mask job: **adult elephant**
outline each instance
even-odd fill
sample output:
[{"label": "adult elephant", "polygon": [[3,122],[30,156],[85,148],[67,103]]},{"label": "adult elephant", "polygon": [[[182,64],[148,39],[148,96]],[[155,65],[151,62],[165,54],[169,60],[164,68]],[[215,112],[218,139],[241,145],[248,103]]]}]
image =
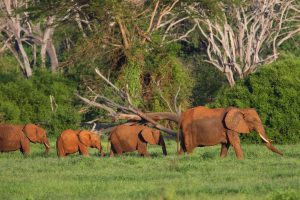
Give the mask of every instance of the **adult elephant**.
[{"label": "adult elephant", "polygon": [[110,154],[111,158],[115,154],[120,155],[124,152],[130,152],[138,150],[138,153],[142,156],[144,156],[149,157],[149,153],[147,151],[147,143],[154,145],[156,144],[162,146],[162,151],[164,155],[168,155],[167,154],[165,143],[163,137],[160,132],[159,130],[152,129],[148,127],[144,126],[137,126],[119,125],[112,131],[109,137],[109,141],[111,141],[111,147]]},{"label": "adult elephant", "polygon": [[73,130],[69,129],[64,131],[63,131],[57,139],[56,143],[57,151],[57,155],[60,157],[64,157],[67,155],[78,152],[84,156],[88,156],[89,154],[88,149],[89,147],[98,149],[101,156],[105,156],[102,149],[100,135],[97,134],[86,130]]},{"label": "adult elephant", "polygon": [[49,141],[47,137],[46,131],[42,128],[34,124],[19,125],[1,124],[0,127],[0,152],[7,152],[19,150],[25,155],[29,154],[30,150],[30,142],[35,143],[43,143],[46,149],[45,153],[49,153],[50,147]]},{"label": "adult elephant", "polygon": [[188,110],[182,113],[179,124],[179,128],[178,135],[181,131],[181,149],[179,153],[186,152],[191,154],[195,147],[210,146],[218,144],[221,144],[221,150],[220,157],[226,157],[230,145],[232,145],[238,159],[243,159],[243,154],[238,133],[246,134],[253,130],[257,132],[263,141],[267,148],[276,153],[283,155],[280,151],[275,148],[270,142],[265,132],[265,130],[258,114],[255,109],[240,109],[232,107],[226,108],[218,108],[212,109],[200,106]]}]

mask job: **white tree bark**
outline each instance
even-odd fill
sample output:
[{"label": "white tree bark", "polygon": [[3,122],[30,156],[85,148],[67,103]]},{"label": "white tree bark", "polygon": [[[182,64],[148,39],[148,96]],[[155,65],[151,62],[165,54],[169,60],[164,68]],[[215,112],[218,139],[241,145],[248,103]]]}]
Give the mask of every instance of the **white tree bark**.
[{"label": "white tree bark", "polygon": [[41,55],[42,67],[46,67],[46,54],[48,53],[50,60],[51,64],[51,68],[52,72],[55,72],[58,65],[58,61],[55,48],[53,44],[52,38],[54,33],[55,26],[54,24],[55,16],[50,16],[47,18],[46,27],[43,33],[41,49]]},{"label": "white tree bark", "polygon": [[[120,97],[123,101],[125,105],[121,105],[102,95],[96,93],[90,89],[90,90],[95,96],[92,101],[75,93],[76,96],[86,103],[90,105],[107,111],[114,121],[124,119],[129,121],[127,122],[137,121],[138,123],[142,123],[142,121],[146,121],[156,128],[174,136],[176,136],[176,132],[159,124],[157,121],[162,120],[169,120],[178,123],[180,116],[178,116],[178,113],[163,112],[159,113],[144,113],[137,108],[132,105],[131,98],[128,92],[120,89],[106,78],[97,68],[95,73],[100,76],[109,86],[116,90]],[[96,102],[97,99],[102,99],[103,103]],[[177,92],[176,96],[179,94]]]},{"label": "white tree bark", "polygon": [[253,0],[249,6],[233,6],[230,8],[224,8],[224,17],[221,19],[209,19],[204,12],[192,6],[189,7],[188,12],[193,13],[198,13],[199,17],[195,17],[194,21],[198,29],[205,39],[207,47],[208,62],[224,73],[230,85],[233,86],[237,79],[241,79],[256,71],[261,65],[271,63],[278,58],[278,47],[296,34],[300,32],[300,5],[294,0]]},{"label": "white tree bark", "polygon": [[72,10],[69,10],[63,18],[57,19],[55,15],[49,16],[43,20],[38,21],[40,22],[34,22],[28,18],[28,13],[17,11],[21,9],[27,8],[27,1],[23,0],[2,0],[0,3],[0,10],[1,14],[0,19],[0,30],[4,40],[3,42],[3,46],[0,51],[4,51],[7,47],[16,58],[20,65],[20,67],[24,74],[28,77],[32,76],[32,67],[29,58],[31,54],[33,58],[32,65],[35,65],[37,59],[36,54],[38,47],[40,47],[40,56],[42,67],[46,67],[46,60],[48,54],[50,60],[51,66],[51,71],[55,72],[58,66],[58,60],[54,44],[53,39],[54,32],[57,25],[57,21],[65,20],[69,17]]},{"label": "white tree bark", "polygon": [[0,7],[1,11],[5,17],[2,17],[2,30],[7,38],[14,38],[9,41],[9,48],[20,64],[20,67],[24,74],[28,77],[32,76],[32,71],[28,57],[28,56],[23,46],[21,33],[22,31],[21,22],[21,18],[19,14],[15,14],[13,13],[16,6],[20,4],[22,5],[23,2],[19,2],[16,0],[5,0],[1,2],[0,3]]}]

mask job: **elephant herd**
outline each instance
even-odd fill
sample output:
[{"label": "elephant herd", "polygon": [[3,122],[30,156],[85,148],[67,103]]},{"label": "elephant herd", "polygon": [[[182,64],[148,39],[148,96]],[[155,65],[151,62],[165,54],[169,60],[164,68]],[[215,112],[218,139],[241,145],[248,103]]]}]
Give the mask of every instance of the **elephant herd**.
[{"label": "elephant herd", "polygon": [[[201,106],[189,109],[181,114],[179,122],[179,126],[177,138],[180,143],[180,149],[177,154],[181,154],[187,152],[189,155],[197,147],[209,146],[221,144],[220,157],[226,157],[229,147],[232,146],[238,159],[242,159],[243,155],[240,143],[239,133],[244,134],[256,131],[268,149],[278,154],[283,155],[283,153],[274,147],[269,140],[266,134],[262,123],[255,109],[241,109],[232,107],[224,108],[216,108],[212,109]],[[121,155],[125,152],[137,151],[142,156],[149,157],[147,150],[147,144],[158,145],[162,147],[163,154],[167,155],[166,146],[162,135],[159,130],[153,129],[146,126],[138,125],[126,126],[128,125],[119,125],[111,131],[109,136],[110,148],[110,156]],[[30,142],[35,143],[40,143],[44,144],[47,154],[50,149],[50,144],[44,129],[34,124],[18,125],[0,124],[0,152],[6,152],[19,150],[25,155],[30,152]],[[101,144],[100,135],[86,130],[73,130],[69,129],[62,132],[57,139],[56,144],[57,155],[61,157],[78,152],[83,155],[88,156],[88,148],[97,148],[101,156],[105,156]]]}]

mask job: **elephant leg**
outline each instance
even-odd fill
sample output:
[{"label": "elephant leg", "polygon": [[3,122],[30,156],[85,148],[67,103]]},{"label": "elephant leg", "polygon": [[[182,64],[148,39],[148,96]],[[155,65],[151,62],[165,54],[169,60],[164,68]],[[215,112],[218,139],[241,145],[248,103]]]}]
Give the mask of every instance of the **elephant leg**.
[{"label": "elephant leg", "polygon": [[114,153],[112,149],[110,151],[110,157],[114,157]]},{"label": "elephant leg", "polygon": [[57,156],[60,157],[65,157],[66,155],[65,151],[64,150],[63,145],[61,140],[58,140],[56,143]]},{"label": "elephant leg", "polygon": [[59,148],[58,150],[57,148],[57,156],[60,157],[65,157],[66,155],[66,154],[63,149]]},{"label": "elephant leg", "polygon": [[243,158],[243,154],[240,143],[240,139],[238,133],[237,133],[233,131],[228,131],[228,138],[231,145],[233,146],[237,159],[239,159],[239,160]]},{"label": "elephant leg", "polygon": [[137,148],[138,152],[141,156],[144,156],[149,158],[150,156],[148,152],[147,151],[147,143],[143,142],[140,140],[138,140]]},{"label": "elephant leg", "polygon": [[193,146],[191,145],[193,144],[186,144],[186,152],[189,154],[193,153],[193,151],[195,147]]},{"label": "elephant leg", "polygon": [[184,136],[184,143],[182,147],[182,149],[183,151],[189,153],[187,154],[191,154],[193,151],[195,147],[193,146],[192,141],[192,137],[187,134],[185,135]]},{"label": "elephant leg", "polygon": [[228,150],[230,146],[230,143],[223,143],[221,144],[221,148],[220,157],[222,157],[223,158],[227,156]]},{"label": "elephant leg", "polygon": [[21,146],[20,151],[23,153],[21,154],[28,155],[30,152],[30,141],[26,138],[22,138],[21,141]]},{"label": "elephant leg", "polygon": [[186,133],[187,134],[183,134],[183,141],[182,145],[183,151],[188,153],[189,154],[193,153],[193,151],[197,145],[194,144],[193,137],[193,133],[188,132],[191,130],[186,130],[182,133]]},{"label": "elephant leg", "polygon": [[187,151],[185,146],[183,134],[179,135],[181,136],[180,139],[180,148],[178,152],[177,151],[178,155],[181,155]]},{"label": "elephant leg", "polygon": [[79,153],[84,156],[89,156],[88,147],[87,147],[84,145],[80,143],[79,143],[78,147],[79,145]]},{"label": "elephant leg", "polygon": [[181,146],[179,150],[177,153],[178,155],[182,155],[184,152],[183,148]]},{"label": "elephant leg", "polygon": [[100,148],[100,154],[102,158],[103,156],[104,158],[105,154],[103,150],[102,146],[100,146],[101,150]]},{"label": "elephant leg", "polygon": [[111,157],[115,155],[113,154],[116,154],[120,156],[123,154],[123,150],[122,149],[119,145],[114,145],[116,144],[111,143],[111,152],[110,153]]},{"label": "elephant leg", "polygon": [[66,153],[60,149],[58,150],[57,151],[57,156],[60,157],[65,157],[66,155]]}]

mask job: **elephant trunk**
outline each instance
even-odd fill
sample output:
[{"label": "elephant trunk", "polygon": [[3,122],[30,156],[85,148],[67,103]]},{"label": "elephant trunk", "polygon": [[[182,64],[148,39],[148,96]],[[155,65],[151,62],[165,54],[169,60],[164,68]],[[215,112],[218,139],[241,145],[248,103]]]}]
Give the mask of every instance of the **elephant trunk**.
[{"label": "elephant trunk", "polygon": [[264,130],[263,126],[261,126],[256,129],[256,130],[259,134],[259,135],[264,142],[267,148],[276,153],[280,155],[283,155],[283,153],[274,147],[269,140],[266,134],[265,133],[265,128]]},{"label": "elephant trunk", "polygon": [[49,141],[47,137],[46,136],[43,142],[43,143],[45,147],[46,148],[45,153],[48,154],[50,150],[50,145]]},{"label": "elephant trunk", "polygon": [[103,151],[103,149],[101,145],[99,145],[98,149],[101,156],[102,157],[106,156],[105,155]]},{"label": "elephant trunk", "polygon": [[160,136],[159,141],[159,145],[163,146],[162,147],[162,151],[164,156],[168,155],[167,154],[166,146],[164,140],[162,136]]}]

